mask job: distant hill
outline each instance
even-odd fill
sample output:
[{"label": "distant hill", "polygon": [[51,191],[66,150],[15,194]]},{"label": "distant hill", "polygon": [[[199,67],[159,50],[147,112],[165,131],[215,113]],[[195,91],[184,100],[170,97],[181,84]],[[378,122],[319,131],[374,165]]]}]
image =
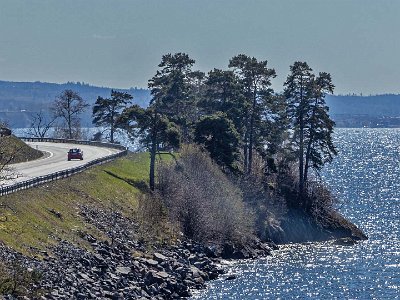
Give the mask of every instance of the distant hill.
[{"label": "distant hill", "polygon": [[392,116],[390,117],[400,116],[400,95],[388,94],[386,95],[363,96],[345,95],[347,96],[329,95],[327,97],[327,103],[330,108],[330,113],[334,115],[337,114],[365,115],[376,116]]},{"label": "distant hill", "polygon": [[[22,127],[26,127],[30,125],[32,114],[41,110],[48,110],[49,105],[60,93],[66,89],[71,89],[77,92],[87,101],[93,106],[98,96],[105,97],[109,97],[112,88],[106,87],[98,87],[83,83],[68,83],[62,84],[38,82],[20,82],[0,81],[0,120],[8,122],[11,127],[15,128]],[[384,95],[365,96],[353,95],[327,95],[327,103],[330,108],[330,114],[335,121],[338,127],[400,127],[400,95],[390,94]],[[129,89],[115,89],[131,94],[134,98],[134,103],[138,104],[143,107],[147,106],[151,98],[149,89],[131,88]],[[83,117],[83,126],[91,126],[91,109]]]},{"label": "distant hill", "polygon": [[[94,104],[98,96],[105,97],[110,97],[111,88],[107,87],[98,87],[83,83],[68,83],[62,84],[38,82],[18,82],[0,81],[0,120],[7,121],[12,128],[29,126],[32,114],[41,110],[47,111],[49,106],[60,93],[66,89],[70,89],[79,93],[82,98],[92,105]],[[129,93],[133,96],[133,102],[142,106],[147,106],[150,100],[150,93],[148,89],[133,88],[128,89],[114,89],[116,90]],[[84,125],[90,125],[91,121],[91,111],[88,111],[83,117],[84,121]]]},{"label": "distant hill", "polygon": [[335,121],[338,127],[400,127],[400,95],[392,94],[386,94],[384,95],[365,96],[347,95],[331,95],[327,96],[327,103],[330,108],[330,115]]}]

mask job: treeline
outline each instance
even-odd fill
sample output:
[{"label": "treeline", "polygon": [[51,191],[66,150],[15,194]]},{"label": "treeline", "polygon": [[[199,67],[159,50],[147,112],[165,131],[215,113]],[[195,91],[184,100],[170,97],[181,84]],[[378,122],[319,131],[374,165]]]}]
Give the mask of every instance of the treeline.
[{"label": "treeline", "polygon": [[[34,116],[41,111],[47,115],[49,106],[64,90],[72,90],[77,93],[91,105],[96,101],[97,96],[107,97],[110,94],[111,88],[105,87],[97,87],[84,83],[76,82],[70,82],[62,84],[39,82],[18,82],[0,81],[0,120],[5,121],[13,128],[20,128],[29,127]],[[147,89],[133,88],[128,89],[118,89],[118,91],[129,93],[135,97],[135,103],[145,107],[148,105],[150,98],[150,93]],[[81,116],[81,123],[85,126],[91,125],[91,110],[86,110]]]},{"label": "treeline", "polygon": [[327,103],[329,104],[331,113],[334,118],[338,115],[346,114],[355,117],[362,115],[373,117],[400,117],[400,95],[392,94],[386,94],[384,95],[371,95],[367,96],[355,95],[333,95],[327,97]]},{"label": "treeline", "polygon": [[[171,219],[178,224],[185,235],[198,240],[232,240],[243,242],[243,236],[255,229],[259,237],[271,239],[271,233],[265,233],[276,225],[278,216],[289,208],[320,219],[331,212],[334,199],[326,189],[314,179],[325,163],[331,161],[337,153],[331,139],[334,123],[329,116],[325,96],[333,92],[334,87],[330,74],[323,72],[316,74],[306,62],[294,62],[286,79],[283,93],[276,93],[271,87],[271,81],[277,74],[267,61],[241,54],[230,59],[226,70],[214,69],[206,73],[194,69],[195,60],[184,53],[164,54],[157,71],[148,84],[152,98],[147,108],[132,103],[133,97],[127,92],[112,90],[110,97],[98,97],[92,109],[93,124],[101,128],[95,139],[107,138],[112,142],[116,142],[115,133],[123,129],[133,139],[139,139],[142,146],[150,152],[149,186],[155,201],[160,198]],[[90,107],[78,94],[67,89],[57,99],[52,108],[53,116],[63,120],[63,134],[70,138],[76,138],[74,129],[79,128],[79,114]],[[175,165],[159,164],[156,177],[157,154],[161,152],[182,152]],[[213,163],[207,159],[208,154]]]},{"label": "treeline", "polygon": [[[234,240],[240,244],[252,229],[263,239],[277,239],[279,216],[285,214],[286,209],[300,211],[315,220],[322,220],[332,212],[334,198],[324,187],[313,179],[326,162],[331,161],[336,152],[331,138],[334,122],[330,119],[325,101],[325,95],[333,92],[334,87],[330,74],[323,72],[317,74],[304,62],[295,62],[291,67],[284,85],[284,93],[275,93],[271,86],[271,81],[276,75],[276,71],[268,65],[267,61],[241,54],[230,59],[227,70],[213,69],[206,74],[192,68],[196,62],[185,53],[163,55],[157,72],[149,81],[152,99],[148,107],[144,108],[134,105],[121,110],[120,116],[110,123],[110,129],[117,127],[124,128],[135,138],[139,138],[150,153],[150,188],[166,205],[169,217],[179,224],[186,236],[200,240]],[[160,164],[156,178],[156,157],[160,151],[180,150],[186,144],[195,144],[205,150],[220,168],[217,172],[195,148],[186,149],[175,166]],[[113,94],[114,103],[122,103],[122,95]]]},{"label": "treeline", "polygon": [[208,74],[193,70],[194,60],[184,53],[164,55],[155,76],[149,80],[152,97],[149,107],[145,109],[134,105],[123,110],[113,127],[119,126],[128,130],[135,136],[139,136],[151,154],[150,188],[154,189],[154,166],[156,154],[160,149],[177,149],[180,144],[196,143],[204,146],[216,162],[227,171],[243,174],[253,174],[254,156],[260,156],[266,163],[265,172],[276,172],[294,162],[298,163],[298,189],[299,199],[305,199],[310,170],[320,170],[325,162],[330,161],[336,153],[331,137],[334,124],[328,114],[328,108],[325,103],[325,95],[334,91],[330,74],[323,72],[315,75],[306,62],[295,62],[290,68],[290,72],[285,83],[283,94],[274,93],[271,87],[271,79],[276,76],[275,70],[269,67],[267,62],[241,54],[234,57],[229,61],[229,70],[212,69]]},{"label": "treeline", "polygon": [[[156,73],[148,82],[152,98],[147,109],[132,103],[133,97],[127,92],[111,90],[111,98],[99,96],[92,107],[93,123],[107,133],[110,141],[115,143],[115,131],[124,129],[134,139],[140,139],[142,145],[149,150],[151,155],[150,178],[150,189],[155,190],[155,166],[156,156],[159,151],[178,150],[182,144],[196,143],[208,151],[213,160],[227,173],[251,175],[254,171],[254,157],[260,157],[263,161],[265,174],[280,172],[286,169],[292,164],[297,164],[298,204],[308,209],[311,204],[307,202],[307,187],[311,171],[318,172],[326,162],[331,161],[336,151],[331,139],[334,123],[329,116],[325,96],[332,93],[334,88],[330,74],[323,72],[315,74],[306,62],[295,62],[292,66],[285,82],[283,93],[275,93],[271,86],[271,81],[276,75],[276,71],[268,65],[268,62],[241,54],[230,59],[227,70],[213,69],[206,74],[193,68],[195,61],[184,53],[164,55]],[[91,107],[78,93],[68,89],[59,95],[50,107],[54,119],[61,120],[65,138],[79,138],[79,115]],[[35,122],[40,123],[40,114]],[[95,138],[101,138],[100,132]],[[35,126],[39,129],[44,126]]]}]

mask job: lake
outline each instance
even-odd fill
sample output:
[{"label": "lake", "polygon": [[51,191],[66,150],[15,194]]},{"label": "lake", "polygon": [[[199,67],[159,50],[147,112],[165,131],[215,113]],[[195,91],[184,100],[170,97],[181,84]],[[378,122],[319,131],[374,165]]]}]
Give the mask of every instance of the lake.
[{"label": "lake", "polygon": [[335,142],[339,150],[339,154],[331,165],[326,166],[322,174],[323,179],[342,201],[338,208],[341,213],[357,225],[369,236],[369,240],[361,242],[353,246],[339,246],[330,242],[286,245],[269,257],[260,260],[231,262],[227,268],[229,272],[237,275],[237,279],[227,281],[222,278],[209,283],[207,289],[196,293],[192,299],[400,299],[400,129],[336,129]]}]

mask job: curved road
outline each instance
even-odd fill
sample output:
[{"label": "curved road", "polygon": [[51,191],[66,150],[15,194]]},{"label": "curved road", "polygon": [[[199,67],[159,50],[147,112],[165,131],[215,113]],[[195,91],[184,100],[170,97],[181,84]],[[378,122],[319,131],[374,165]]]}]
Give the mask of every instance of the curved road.
[{"label": "curved road", "polygon": [[[6,186],[14,183],[24,181],[36,177],[45,175],[59,171],[82,165],[92,160],[120,152],[122,150],[86,145],[62,143],[38,142],[27,142],[31,147],[47,153],[43,158],[32,161],[10,165],[13,170],[13,172],[17,177],[11,180],[1,182],[1,185]],[[83,152],[83,160],[75,160],[67,161],[67,153],[70,148],[80,148]]]}]

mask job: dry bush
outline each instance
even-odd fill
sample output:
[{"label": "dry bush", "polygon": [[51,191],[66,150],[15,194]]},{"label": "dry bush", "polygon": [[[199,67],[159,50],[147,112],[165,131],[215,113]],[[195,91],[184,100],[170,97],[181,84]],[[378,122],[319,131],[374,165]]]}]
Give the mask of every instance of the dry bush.
[{"label": "dry bush", "polygon": [[237,183],[243,194],[243,198],[246,204],[250,206],[254,212],[255,220],[255,229],[258,237],[262,240],[269,240],[274,239],[276,235],[281,234],[280,225],[281,221],[285,216],[287,211],[285,199],[280,194],[278,187],[277,174],[267,174],[266,166],[267,166],[266,162],[257,152],[253,152],[253,168],[250,175],[240,177]]},{"label": "dry bush", "polygon": [[308,183],[307,190],[308,194],[308,198],[311,208],[310,207],[311,213],[316,222],[322,225],[329,223],[329,217],[334,215],[336,211],[334,206],[339,202],[338,198],[334,196],[330,190],[321,182],[316,181],[312,181]]},{"label": "dry bush", "polygon": [[144,194],[139,198],[139,202],[137,214],[138,225],[139,225],[138,231],[139,237],[142,241],[147,243],[154,241],[163,242],[166,240],[170,239],[173,226],[169,224],[165,207],[163,203],[157,193],[153,194]]},{"label": "dry bush", "polygon": [[230,242],[243,244],[253,236],[253,217],[242,201],[242,192],[227,177],[211,159],[207,152],[201,151],[197,146],[186,146],[182,150],[178,163],[162,164],[158,169],[158,189],[161,197],[168,211],[168,215],[171,221],[179,224],[181,231],[188,237],[201,242],[215,242],[219,243]]},{"label": "dry bush", "polygon": [[42,291],[37,287],[41,279],[41,274],[33,269],[28,269],[23,266],[16,261],[15,261],[10,264],[6,264],[0,261],[0,295],[11,295],[15,297],[39,298]]}]

